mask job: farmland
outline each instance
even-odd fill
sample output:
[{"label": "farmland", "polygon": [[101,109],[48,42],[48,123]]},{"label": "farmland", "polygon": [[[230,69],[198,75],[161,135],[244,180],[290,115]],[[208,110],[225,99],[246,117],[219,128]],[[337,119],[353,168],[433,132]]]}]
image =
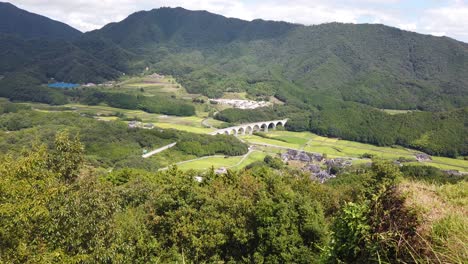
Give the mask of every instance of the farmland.
[{"label": "farmland", "polygon": [[[247,158],[240,164],[242,157],[209,157],[184,163],[178,167],[183,170],[191,169],[204,170],[211,167],[218,168],[222,167],[236,169],[240,169],[253,162],[261,160],[268,154],[274,155],[283,152],[287,149],[295,149],[309,152],[325,154],[330,158],[344,157],[353,159],[353,164],[366,163],[371,160],[362,156],[369,156],[389,160],[405,159],[410,164],[424,164],[447,170],[456,170],[468,172],[468,161],[460,159],[441,157],[432,157],[432,161],[421,163],[416,161],[415,156],[420,151],[404,148],[399,146],[387,147],[378,146],[334,138],[323,137],[309,132],[296,132],[277,130],[265,134],[240,136],[239,138],[247,143],[263,147],[249,154]],[[214,127],[222,127],[228,124],[208,117],[208,112],[197,112],[197,116],[180,117],[148,113],[140,110],[130,110],[110,107],[105,105],[98,105],[94,106],[78,104],[69,104],[57,107],[41,104],[28,104],[38,111],[71,111],[95,116],[96,119],[104,121],[116,121],[131,118],[139,119],[144,123],[151,123],[162,129],[175,129],[194,133],[205,134],[212,132],[216,129],[204,126],[203,121]],[[196,157],[180,155],[175,155],[174,159],[167,156],[162,164],[167,165],[183,161],[191,160]],[[153,159],[160,164],[162,157]],[[166,156],[162,153],[156,156]]]},{"label": "farmland", "polygon": [[[283,152],[287,149],[296,149],[308,152],[325,154],[330,158],[343,157],[353,159],[353,164],[366,163],[370,161],[369,157],[391,160],[404,160],[409,164],[426,164],[442,169],[468,172],[468,160],[439,157],[432,157],[432,161],[421,163],[416,161],[415,155],[420,152],[398,146],[384,147],[333,138],[324,137],[308,132],[293,132],[281,130],[275,130],[266,134],[262,133],[255,135],[245,135],[238,137],[249,144],[257,146],[257,150],[252,152],[242,160],[242,157],[206,157],[202,159],[190,160],[196,157],[192,157],[173,153],[174,159],[161,153],[153,160],[166,165],[186,161],[191,161],[180,164],[179,168],[183,170],[192,169],[206,169],[212,166],[216,168],[222,167],[236,169],[240,169],[253,162],[261,160],[268,154],[272,155]],[[209,104],[207,98],[197,94],[190,94],[170,76],[162,76],[153,74],[139,77],[125,77],[109,86],[98,86],[98,89],[105,91],[118,92],[148,96],[158,96],[163,95],[184,100],[195,106],[196,114],[192,116],[178,116],[150,113],[140,110],[133,110],[111,107],[105,104],[93,105],[86,105],[78,103],[72,103],[61,106],[53,106],[35,103],[26,103],[39,111],[71,111],[86,115],[92,116],[101,121],[120,121],[137,120],[145,124],[149,123],[160,129],[175,129],[193,133],[206,134],[212,132],[217,128],[229,127],[229,124],[212,118],[213,113],[225,109],[225,105]],[[225,93],[223,99],[247,99],[246,93]],[[406,110],[382,110],[392,114],[401,114],[410,112]]]}]

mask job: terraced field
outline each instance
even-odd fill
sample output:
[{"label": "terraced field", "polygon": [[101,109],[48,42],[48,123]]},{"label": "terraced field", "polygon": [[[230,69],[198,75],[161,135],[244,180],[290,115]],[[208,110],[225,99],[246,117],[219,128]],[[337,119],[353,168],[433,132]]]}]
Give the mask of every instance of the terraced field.
[{"label": "terraced field", "polygon": [[270,131],[266,136],[269,138],[252,135],[241,136],[241,138],[247,142],[254,144],[266,145],[280,149],[289,148],[303,150],[309,152],[323,153],[330,157],[347,157],[354,158],[354,163],[368,162],[368,159],[361,159],[363,154],[369,154],[379,158],[385,159],[396,160],[403,157],[407,160],[414,160],[413,164],[422,164],[429,165],[443,169],[453,169],[465,172],[468,172],[468,161],[460,159],[456,159],[441,157],[432,157],[432,161],[421,163],[416,161],[415,156],[419,151],[404,148],[399,146],[393,147],[382,147],[356,142],[332,138],[322,137],[309,132]]},{"label": "terraced field", "polygon": [[[244,167],[252,162],[261,160],[268,154],[282,152],[289,148],[325,154],[329,157],[344,157],[353,158],[353,163],[365,163],[371,160],[361,158],[365,154],[384,159],[395,160],[402,158],[409,161],[414,160],[413,164],[425,164],[444,169],[451,169],[468,172],[468,161],[441,157],[433,157],[433,161],[422,163],[417,162],[414,155],[420,152],[400,147],[382,147],[333,138],[322,137],[309,132],[294,132],[275,130],[261,136],[255,135],[240,136],[240,139],[248,143],[264,147],[251,153],[243,159],[239,157],[210,157],[181,164],[180,169],[205,169],[213,166],[217,168],[222,167],[238,169]],[[144,123],[151,123],[160,128],[167,129],[176,129],[196,133],[207,134],[218,128],[225,127],[226,123],[208,117],[210,111],[217,111],[225,107],[221,106],[206,104],[195,104],[197,116],[183,117],[153,114],[138,110],[130,110],[115,108],[104,105],[91,106],[78,104],[70,104],[58,107],[41,104],[27,103],[39,111],[73,111],[83,114],[91,114],[100,120],[107,121],[122,120],[122,116],[126,118],[135,118],[140,120]],[[104,89],[109,89],[152,96],[160,94],[169,94],[178,98],[189,100],[201,96],[194,94],[188,94],[185,89],[170,76],[159,78],[147,77],[135,77],[122,80],[111,87],[100,87]],[[245,99],[246,93],[226,93],[224,98]],[[394,114],[404,113],[409,111],[391,110],[382,110]]]}]

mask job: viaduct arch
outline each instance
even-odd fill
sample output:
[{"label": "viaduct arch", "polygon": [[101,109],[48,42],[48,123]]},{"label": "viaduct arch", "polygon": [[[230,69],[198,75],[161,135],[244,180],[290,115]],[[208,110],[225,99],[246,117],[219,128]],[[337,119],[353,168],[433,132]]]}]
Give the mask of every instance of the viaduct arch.
[{"label": "viaduct arch", "polygon": [[287,123],[288,119],[284,119],[282,120],[264,121],[262,122],[248,123],[222,129],[217,130],[209,134],[214,135],[221,134],[232,135],[236,135],[234,136],[240,135],[251,134],[254,132],[261,131],[268,132],[269,128],[274,130],[279,125],[283,126]]}]

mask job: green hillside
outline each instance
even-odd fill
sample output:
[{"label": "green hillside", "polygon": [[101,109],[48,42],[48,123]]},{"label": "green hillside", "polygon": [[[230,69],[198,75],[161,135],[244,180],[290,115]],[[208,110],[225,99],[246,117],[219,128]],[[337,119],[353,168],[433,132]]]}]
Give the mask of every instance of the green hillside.
[{"label": "green hillside", "polygon": [[423,35],[381,25],[331,23],[314,26],[307,26],[258,20],[250,22],[228,18],[202,11],[190,11],[180,8],[163,8],[139,12],[118,23],[109,24],[102,29],[86,34],[109,39],[123,47],[146,57],[145,63],[159,71],[178,76],[190,91],[203,93],[209,96],[218,96],[225,91],[247,91],[253,96],[285,94],[300,99],[303,94],[310,95],[324,93],[340,99],[359,102],[383,108],[404,109],[420,108],[435,110],[467,105],[466,88],[468,84],[468,45],[451,39]]},{"label": "green hillside", "polygon": [[221,96],[223,92],[247,92],[252,97],[274,96],[288,102],[307,103],[305,98],[325,95],[341,100],[357,102],[385,109],[419,109],[435,111],[467,106],[468,68],[468,45],[451,39],[423,35],[381,25],[332,23],[313,26],[306,26],[281,22],[255,20],[251,22],[228,18],[203,11],[191,11],[180,8],[161,8],[134,13],[124,20],[85,34],[70,43],[60,42],[53,43],[43,40],[28,41],[3,36],[0,41],[3,48],[0,74],[26,69],[40,76],[59,80],[77,82],[101,81],[115,78],[119,71],[129,73],[138,72],[148,67],[152,70],[175,76],[190,92],[203,94],[212,97]]},{"label": "green hillside", "polygon": [[[56,104],[65,104],[81,93],[66,93],[40,86],[52,80],[79,83],[95,82],[100,83],[118,78],[124,74],[133,74],[148,71],[174,76],[189,93],[221,98],[224,92],[245,92],[250,99],[264,99],[273,96],[287,104],[281,109],[263,109],[236,115],[260,118],[288,117],[291,121],[288,128],[295,131],[310,131],[320,134],[384,146],[396,144],[416,148],[432,154],[450,156],[467,155],[464,116],[468,102],[468,45],[451,39],[423,35],[381,25],[333,23],[311,26],[260,20],[249,21],[227,18],[204,11],[191,11],[180,8],[161,8],[134,13],[122,21],[85,34],[71,41],[40,39],[29,40],[6,35],[0,36],[0,95],[14,100],[35,101]],[[126,109],[145,109],[151,112],[185,115],[194,114],[194,108],[182,101],[166,100],[167,96],[148,98],[123,95],[117,91],[108,96],[99,92],[88,93],[85,103],[124,104]],[[428,112],[391,116],[377,109],[420,109]],[[223,121],[238,122],[243,118],[228,118]],[[178,110],[171,106],[176,104],[182,106]],[[218,118],[227,117],[222,112]]]},{"label": "green hillside", "polygon": [[50,19],[46,17],[31,13],[16,7],[10,3],[0,2],[0,34],[5,34],[16,35],[25,38],[37,38],[60,39],[73,39],[83,34],[78,30],[61,22]]}]

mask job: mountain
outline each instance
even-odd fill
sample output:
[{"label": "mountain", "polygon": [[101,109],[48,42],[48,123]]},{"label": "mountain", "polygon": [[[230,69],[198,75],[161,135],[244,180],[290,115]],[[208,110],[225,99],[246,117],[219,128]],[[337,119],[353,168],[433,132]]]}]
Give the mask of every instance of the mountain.
[{"label": "mountain", "polygon": [[[161,8],[153,10],[137,12],[120,22],[108,24],[101,29],[86,33],[62,44],[40,43],[45,40],[15,44],[11,37],[1,37],[0,44],[9,48],[2,50],[2,58],[6,58],[0,64],[0,75],[28,69],[43,77],[79,82],[96,81],[114,78],[121,72],[138,72],[147,67],[154,71],[174,75],[191,92],[216,97],[227,91],[246,92],[253,98],[273,96],[290,104],[302,106],[311,104],[315,97],[327,97],[340,100],[356,102],[380,108],[403,109],[444,110],[468,106],[468,44],[451,39],[418,34],[382,25],[332,23],[313,26],[307,26],[282,22],[258,20],[248,21],[225,17],[204,11],[192,11],[181,8]],[[8,16],[24,12],[8,4],[3,4]],[[45,30],[47,26],[39,26]]]},{"label": "mountain", "polygon": [[156,44],[166,45],[170,44],[179,47],[192,47],[203,48],[226,44],[236,40],[248,41],[258,39],[276,38],[283,35],[299,25],[292,24],[284,22],[276,22],[259,20],[255,20],[251,22],[233,18],[228,18],[205,11],[191,11],[179,7],[177,8],[165,8],[155,9],[151,11],[143,11],[135,13],[119,23],[112,23],[105,26],[101,29],[88,33],[88,35],[96,35],[109,39],[125,48],[133,49]]},{"label": "mountain", "polygon": [[176,75],[190,91],[214,97],[226,91],[246,91],[253,96],[275,95],[283,99],[298,100],[316,94],[326,95],[344,100],[354,101],[382,108],[418,108],[434,110],[468,105],[468,45],[446,37],[442,38],[414,33],[382,25],[333,23],[314,26],[306,26],[281,22],[255,20],[251,22],[229,18],[203,11],[191,11],[180,8],[161,8],[134,13],[120,23],[112,23],[98,30],[85,34],[91,37],[105,38],[126,49],[146,57],[146,63],[159,71]]},{"label": "mountain", "polygon": [[99,38],[88,38],[80,32],[65,24],[20,9],[8,3],[0,3],[0,96],[16,100],[38,101],[49,103],[62,103],[66,101],[63,95],[54,90],[39,86],[52,80],[80,83],[93,82],[98,83],[117,78],[124,72],[131,72],[127,64],[135,56],[110,41]]},{"label": "mountain", "polygon": [[60,39],[72,39],[81,35],[81,32],[61,22],[56,21],[40,15],[34,14],[18,8],[15,6],[9,3],[0,2],[0,34],[16,35],[25,38],[37,38]]},{"label": "mountain", "polygon": [[[14,100],[37,101],[48,103],[64,103],[63,95],[58,96],[57,91],[38,87],[42,84],[49,82],[52,78],[58,81],[62,81],[79,83],[94,82],[101,82],[120,77],[121,73],[117,68],[123,65],[110,65],[111,60],[109,59],[105,62],[86,50],[88,48],[85,41],[81,42],[84,47],[82,48],[75,44],[70,42],[59,40],[33,39],[27,40],[14,36],[0,36],[0,76],[0,97],[7,97]],[[110,49],[109,52],[116,54],[114,50]],[[104,52],[102,56],[106,56]]]}]

